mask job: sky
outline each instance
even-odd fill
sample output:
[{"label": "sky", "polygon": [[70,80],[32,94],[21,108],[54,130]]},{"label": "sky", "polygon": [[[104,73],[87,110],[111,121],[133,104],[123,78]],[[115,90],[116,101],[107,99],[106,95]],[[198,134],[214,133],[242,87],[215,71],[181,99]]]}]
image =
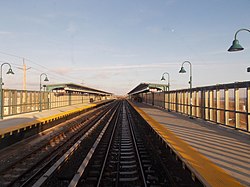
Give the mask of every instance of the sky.
[{"label": "sky", "polygon": [[250,74],[246,70],[250,65],[250,32],[238,32],[237,38],[245,50],[231,53],[227,51],[233,41],[235,32],[242,28],[250,29],[250,0],[125,0],[45,0],[41,1],[31,0],[0,0],[0,63],[9,62],[15,74],[10,76],[5,74],[8,70],[8,65],[2,65],[4,89],[23,89],[23,61],[27,67],[27,90],[39,90],[40,75],[44,72],[48,76],[49,84],[66,83],[74,83],[110,92],[119,95],[124,95],[141,83],[168,83],[160,80],[163,73],[169,72],[171,89],[184,89],[189,87],[190,65],[184,64],[187,74],[178,74],[183,61],[190,61],[192,65],[193,87],[246,81],[250,81]]}]

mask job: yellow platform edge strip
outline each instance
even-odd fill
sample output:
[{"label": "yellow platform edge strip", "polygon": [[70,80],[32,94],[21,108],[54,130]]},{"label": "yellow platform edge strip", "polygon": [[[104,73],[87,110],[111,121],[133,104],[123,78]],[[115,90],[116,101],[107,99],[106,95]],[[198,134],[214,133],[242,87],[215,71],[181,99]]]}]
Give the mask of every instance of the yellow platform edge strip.
[{"label": "yellow platform edge strip", "polygon": [[12,134],[15,131],[24,128],[30,127],[39,123],[41,123],[58,118],[75,113],[80,112],[87,109],[92,108],[98,105],[96,104],[91,104],[86,106],[74,109],[50,116],[43,118],[37,119],[30,122],[24,123],[22,123],[14,127],[6,128],[0,133],[2,139],[3,137],[4,139],[5,134],[10,133]]},{"label": "yellow platform edge strip", "polygon": [[234,187],[243,186],[243,185],[227,173],[221,168],[216,165],[211,161],[196,150],[184,141],[179,138],[171,131],[165,126],[156,121],[140,108],[136,106],[131,102],[129,102],[135,109],[147,122],[157,133],[173,150],[180,158],[189,168],[196,176],[205,186],[213,186]]}]

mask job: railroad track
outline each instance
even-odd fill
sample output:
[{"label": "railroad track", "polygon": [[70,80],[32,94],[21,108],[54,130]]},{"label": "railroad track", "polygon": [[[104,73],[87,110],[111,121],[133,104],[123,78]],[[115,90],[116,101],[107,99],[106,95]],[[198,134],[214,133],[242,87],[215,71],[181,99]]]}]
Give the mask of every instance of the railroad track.
[{"label": "railroad track", "polygon": [[61,162],[48,169],[44,175],[38,179],[34,186],[114,186],[148,186],[152,185],[157,186],[177,186],[170,175],[165,173],[163,167],[159,164],[155,165],[155,157],[151,156],[150,151],[145,145],[144,139],[141,137],[141,133],[136,126],[127,102],[122,101],[120,105],[114,110],[110,118],[99,132],[98,134],[91,134],[92,140],[87,141],[92,145],[79,145],[78,151],[77,151],[66,161],[65,157],[63,157]]},{"label": "railroad track", "polygon": [[[67,139],[64,146],[57,146],[57,152],[37,161],[38,164],[32,166],[32,169],[26,170],[26,173],[19,176],[10,183],[5,184],[15,186],[67,186],[71,187],[76,186],[162,186],[203,186],[197,181],[193,181],[189,172],[183,169],[182,166],[165,146],[165,144],[153,133],[151,128],[138,114],[126,100],[120,100],[115,102],[104,110],[99,110],[94,117],[88,117],[89,120],[85,120],[81,123],[84,128],[80,128],[82,131],[74,129],[82,133],[72,133],[77,137]],[[14,166],[17,172],[21,167]],[[31,161],[28,159],[24,159],[24,163]],[[30,158],[41,156],[39,154]],[[0,181],[2,176],[0,172]]]},{"label": "railroad track", "polygon": [[[27,150],[23,151],[22,144],[20,146],[15,148],[20,150],[15,150],[14,154],[20,154],[6,161],[7,158],[1,158],[1,162],[3,163],[4,167],[1,168],[0,173],[0,186],[20,186],[30,180],[29,178],[39,171],[55,159],[62,154],[63,150],[65,150],[76,141],[78,140],[81,135],[86,133],[98,120],[100,120],[101,116],[105,115],[112,106],[106,105],[82,115],[76,118],[72,119],[57,127],[57,130],[53,129],[54,132],[48,135],[48,137],[36,143],[31,146],[26,146]],[[36,138],[34,141],[37,142]],[[29,138],[30,141],[32,138]]]},{"label": "railroad track", "polygon": [[[124,102],[122,108],[120,117],[117,121],[110,136],[109,140],[102,143],[93,158],[93,162],[83,175],[79,181],[73,179],[69,186],[76,186],[77,181],[79,186],[148,186],[152,185],[159,186],[166,186],[175,185],[173,181],[170,176],[164,175],[166,176],[161,175],[161,168],[155,168],[153,160],[144,144],[145,144],[140,134],[139,129],[135,127],[131,113],[126,102]],[[103,163],[101,160],[104,156]]]},{"label": "railroad track", "polygon": [[[97,128],[93,131],[89,132],[89,134],[86,134],[60,158],[57,162],[44,173],[34,184],[34,186],[65,186],[69,185],[71,181],[75,174],[80,176],[81,171],[88,163],[104,134],[110,125],[113,124],[113,121],[118,113],[120,107],[120,103],[113,107],[99,122],[96,126]],[[81,141],[85,139],[85,142]]]}]

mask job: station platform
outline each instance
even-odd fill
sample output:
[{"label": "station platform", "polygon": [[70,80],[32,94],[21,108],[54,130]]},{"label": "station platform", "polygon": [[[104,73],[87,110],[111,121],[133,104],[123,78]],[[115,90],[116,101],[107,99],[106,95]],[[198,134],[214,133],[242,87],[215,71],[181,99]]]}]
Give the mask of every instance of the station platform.
[{"label": "station platform", "polygon": [[54,121],[59,119],[64,118],[73,114],[76,114],[85,110],[88,109],[95,107],[103,103],[105,103],[105,101],[101,101],[99,102],[84,104],[80,104],[62,107],[49,110],[45,110],[40,112],[36,112],[21,114],[14,116],[9,116],[0,121],[0,138],[2,139],[6,137],[6,136],[10,136],[17,133],[25,131],[26,129],[30,129],[35,127],[39,125],[43,125]]},{"label": "station platform", "polygon": [[244,186],[250,186],[250,136],[248,133],[237,131],[233,129],[222,126],[199,119],[191,119],[181,114],[174,112],[168,112],[165,110],[141,103],[131,102],[131,103],[137,111],[148,123],[161,138],[165,142],[168,147],[170,147],[182,162],[184,166],[182,167],[188,167],[191,172],[206,186],[225,186],[229,187]]}]

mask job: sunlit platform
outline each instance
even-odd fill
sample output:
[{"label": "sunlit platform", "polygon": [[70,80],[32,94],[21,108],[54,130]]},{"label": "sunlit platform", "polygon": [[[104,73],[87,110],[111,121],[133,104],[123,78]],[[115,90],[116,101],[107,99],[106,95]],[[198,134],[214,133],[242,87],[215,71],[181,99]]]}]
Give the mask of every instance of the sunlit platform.
[{"label": "sunlit platform", "polygon": [[191,171],[198,178],[205,184],[209,186],[241,186],[241,184],[245,186],[250,186],[250,166],[249,162],[250,158],[250,147],[249,142],[250,138],[249,133],[236,131],[234,129],[223,126],[198,119],[191,119],[187,116],[182,115],[175,112],[171,112],[145,104],[137,102],[133,102],[133,105],[140,114],[152,127],[156,132],[176,154],[177,156]]}]

